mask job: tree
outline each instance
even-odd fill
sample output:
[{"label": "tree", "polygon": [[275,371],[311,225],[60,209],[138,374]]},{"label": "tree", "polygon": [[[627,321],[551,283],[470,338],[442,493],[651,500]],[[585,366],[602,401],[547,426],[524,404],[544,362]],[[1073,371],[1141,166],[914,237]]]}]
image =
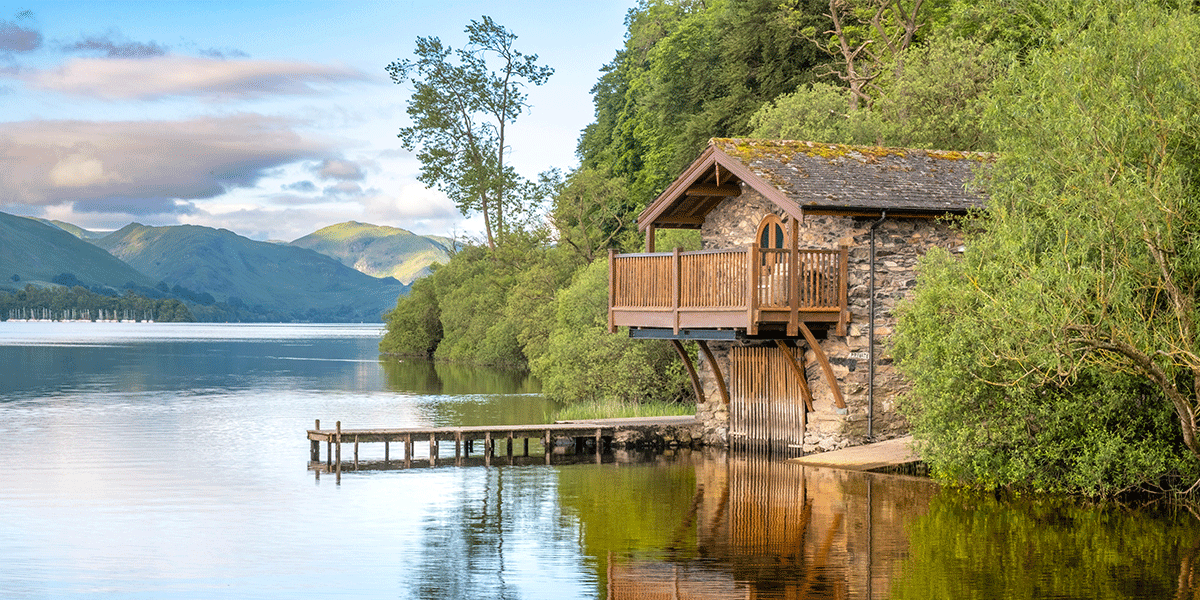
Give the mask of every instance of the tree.
[{"label": "tree", "polygon": [[[415,90],[406,109],[414,124],[401,129],[399,136],[407,150],[417,150],[422,165],[420,181],[443,190],[465,215],[476,211],[483,216],[488,246],[494,250],[497,237],[503,237],[513,225],[509,216],[523,212],[526,201],[540,199],[543,190],[520,177],[505,160],[507,127],[528,108],[525,87],[541,85],[552,75],[554,69],[537,64],[537,55],[525,55],[512,49],[516,36],[485,16],[465,27],[469,42],[465,48],[454,50],[435,37],[418,37],[416,44],[416,60],[394,61],[385,68],[395,83],[411,82]],[[490,60],[499,63],[495,71],[489,66]]]},{"label": "tree", "polygon": [[[798,27],[800,34],[830,56],[835,58],[838,68],[828,67],[821,75],[834,75],[846,83],[850,91],[849,108],[851,112],[861,107],[870,107],[874,99],[868,90],[889,64],[899,72],[903,64],[895,59],[914,42],[914,37],[925,21],[922,5],[925,0],[829,0],[827,17],[830,21],[830,29],[822,30],[814,26]],[[805,16],[793,8],[793,18],[798,20]]]},{"label": "tree", "polygon": [[[1050,35],[1062,43],[1032,50],[1026,62],[996,84],[987,118],[1002,157],[990,177],[988,211],[976,221],[962,261],[935,254],[925,263],[915,300],[903,313],[895,355],[916,386],[907,406],[926,451],[945,467],[978,482],[988,460],[1003,473],[1030,475],[1063,461],[1120,470],[1130,485],[1156,485],[1169,478],[1200,475],[1200,245],[1200,92],[1200,18],[1195,12],[1129,1],[1095,2],[1073,7],[1079,18],[1066,20]],[[1041,454],[1047,431],[1058,431],[1059,456]],[[1073,444],[1070,436],[1084,436],[1092,445]]]},{"label": "tree", "polygon": [[555,197],[554,208],[551,213],[551,220],[558,231],[560,240],[573,250],[582,265],[590,264],[607,249],[618,245],[619,238],[630,233],[634,224],[634,212],[628,204],[627,190],[620,181],[594,168],[580,166],[571,176]]}]

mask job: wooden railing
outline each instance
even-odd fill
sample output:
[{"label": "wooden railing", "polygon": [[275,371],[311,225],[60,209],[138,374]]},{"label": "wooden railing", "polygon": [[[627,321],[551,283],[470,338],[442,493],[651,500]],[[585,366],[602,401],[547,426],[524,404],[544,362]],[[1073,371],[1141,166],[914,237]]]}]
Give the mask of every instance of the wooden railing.
[{"label": "wooden railing", "polygon": [[754,331],[761,322],[792,322],[816,320],[844,322],[848,317],[846,283],[849,250],[814,250],[761,249],[755,246],[734,249],[646,254],[610,254],[609,310],[610,330],[622,325],[650,327],[671,327],[677,331],[682,327],[741,327]]}]

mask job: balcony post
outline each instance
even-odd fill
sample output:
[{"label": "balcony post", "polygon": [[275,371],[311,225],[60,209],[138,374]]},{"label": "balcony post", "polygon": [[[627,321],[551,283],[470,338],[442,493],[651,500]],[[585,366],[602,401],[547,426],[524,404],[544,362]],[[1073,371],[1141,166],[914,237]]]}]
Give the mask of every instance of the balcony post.
[{"label": "balcony post", "polygon": [[677,335],[680,331],[681,282],[681,248],[675,247],[672,252],[672,275],[673,284],[672,294],[673,330]]},{"label": "balcony post", "polygon": [[850,319],[848,299],[848,260],[849,246],[842,243],[839,247],[839,309],[840,307],[839,317],[836,328],[836,334],[840,336],[847,336],[847,325]]},{"label": "balcony post", "polygon": [[608,273],[609,277],[608,286],[608,300],[607,323],[609,333],[616,333],[617,329],[614,324],[614,312],[613,310],[615,298],[615,284],[616,274],[614,270],[615,264],[615,250],[610,248],[608,252]]},{"label": "balcony post", "polygon": [[792,337],[798,336],[799,312],[799,283],[800,277],[798,251],[798,220],[793,216],[790,220],[790,236],[791,240],[788,263],[789,318],[787,328],[787,336]]},{"label": "balcony post", "polygon": [[757,335],[758,324],[757,317],[760,271],[758,247],[756,243],[751,243],[746,254],[748,259],[747,269],[748,275],[747,288],[747,323],[746,330],[748,335]]}]

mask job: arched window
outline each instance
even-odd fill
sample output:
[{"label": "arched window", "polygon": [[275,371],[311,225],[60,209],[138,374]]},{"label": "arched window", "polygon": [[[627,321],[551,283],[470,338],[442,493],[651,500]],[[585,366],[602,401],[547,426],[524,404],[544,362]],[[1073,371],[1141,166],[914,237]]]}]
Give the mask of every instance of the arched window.
[{"label": "arched window", "polygon": [[763,218],[759,226],[757,239],[760,248],[767,249],[785,249],[787,246],[785,238],[783,224],[780,218],[777,215],[771,214]]},{"label": "arched window", "polygon": [[[789,248],[784,232],[783,222],[776,214],[770,214],[762,219],[758,228],[757,241],[759,248],[763,250],[776,250],[781,251]],[[760,261],[768,274],[772,271],[774,266],[786,263],[786,254],[782,252],[762,252]]]}]

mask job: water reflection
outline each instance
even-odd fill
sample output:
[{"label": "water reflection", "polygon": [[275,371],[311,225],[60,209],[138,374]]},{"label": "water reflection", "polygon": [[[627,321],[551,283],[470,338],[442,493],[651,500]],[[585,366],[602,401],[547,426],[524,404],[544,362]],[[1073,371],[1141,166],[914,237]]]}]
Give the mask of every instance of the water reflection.
[{"label": "water reflection", "polygon": [[540,396],[540,384],[523,372],[467,365],[431,362],[427,360],[401,359],[384,356],[378,359],[388,391],[435,399],[439,405],[433,416],[432,426],[512,425],[550,422],[560,405]]},{"label": "water reflection", "polygon": [[701,598],[838,599],[915,598],[1200,598],[1200,522],[1186,511],[1118,510],[1082,506],[1070,501],[1005,501],[944,490],[924,478],[848,472],[709,452],[687,454],[655,470],[655,482],[626,470],[613,480],[599,477],[573,480],[564,472],[560,486],[561,504],[580,518],[585,552],[596,559],[598,580],[607,599]]},{"label": "water reflection", "polygon": [[389,389],[400,392],[450,395],[475,394],[482,390],[499,394],[540,394],[540,385],[525,372],[468,365],[443,363],[417,359],[400,359],[385,356],[380,358],[380,364],[383,369]]}]

